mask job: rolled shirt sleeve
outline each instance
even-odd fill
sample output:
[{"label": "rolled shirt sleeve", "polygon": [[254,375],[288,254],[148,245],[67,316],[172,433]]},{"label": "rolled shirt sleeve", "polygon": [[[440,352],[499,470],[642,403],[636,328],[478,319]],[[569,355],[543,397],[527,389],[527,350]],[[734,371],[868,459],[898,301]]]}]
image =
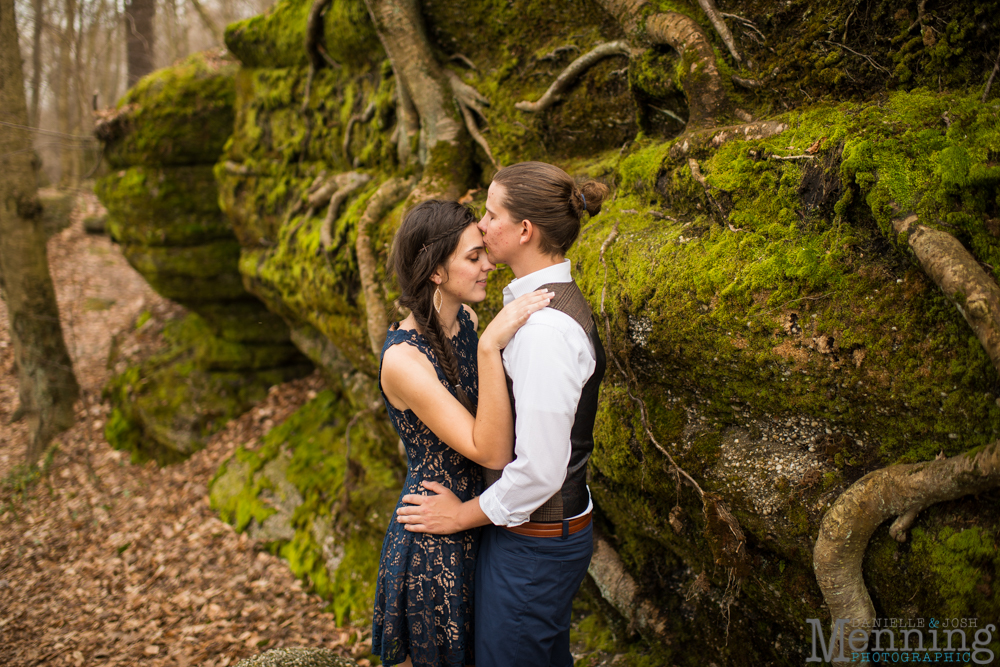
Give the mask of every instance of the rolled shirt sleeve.
[{"label": "rolled shirt sleeve", "polygon": [[565,313],[551,309],[545,309],[532,315],[527,324],[518,331],[503,353],[504,366],[512,381],[516,411],[515,434],[515,460],[505,467],[501,478],[480,496],[480,507],[495,525],[516,526],[529,521],[530,514],[561,489],[566,476],[571,452],[570,436],[583,387],[594,371],[596,363],[592,344],[583,329]]}]

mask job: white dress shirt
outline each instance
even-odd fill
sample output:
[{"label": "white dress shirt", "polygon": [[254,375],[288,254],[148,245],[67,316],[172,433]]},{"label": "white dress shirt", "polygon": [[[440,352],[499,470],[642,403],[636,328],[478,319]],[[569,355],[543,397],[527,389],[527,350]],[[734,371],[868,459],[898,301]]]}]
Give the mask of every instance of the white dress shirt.
[{"label": "white dress shirt", "polygon": [[[480,507],[495,525],[516,526],[528,521],[531,513],[560,491],[566,476],[571,453],[570,436],[582,390],[596,368],[596,357],[593,345],[583,328],[569,315],[551,308],[545,308],[529,316],[529,320],[512,338],[502,355],[505,370],[512,380],[516,408],[514,460],[504,468],[502,477],[480,495]],[[503,291],[505,304],[548,283],[572,282],[569,259],[514,280]],[[589,500],[584,515],[593,508]]]}]

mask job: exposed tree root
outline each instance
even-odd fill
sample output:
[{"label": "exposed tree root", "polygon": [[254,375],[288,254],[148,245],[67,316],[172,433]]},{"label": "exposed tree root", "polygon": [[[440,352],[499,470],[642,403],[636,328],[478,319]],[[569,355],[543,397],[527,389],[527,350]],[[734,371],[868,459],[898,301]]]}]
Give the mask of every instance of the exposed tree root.
[{"label": "exposed tree root", "polygon": [[716,6],[714,0],[698,0],[698,3],[701,7],[724,43],[737,64],[742,64],[742,59],[736,47],[733,37]]},{"label": "exposed tree root", "polygon": [[[889,530],[897,541],[905,541],[905,532],[912,524],[918,514],[932,504],[982,492],[1000,485],[1000,441],[985,447],[945,459],[920,463],[890,466],[870,473],[855,483],[840,496],[823,518],[814,552],[814,569],[834,624],[840,619],[849,619],[847,635],[852,627],[867,630],[875,616],[875,610],[862,578],[862,561],[869,539],[879,525],[889,518],[898,517]],[[839,655],[841,647],[835,646],[835,655]]]},{"label": "exposed tree root", "polygon": [[948,233],[920,225],[916,214],[892,221],[895,231],[900,234],[906,234],[906,240],[925,272],[959,310],[980,341],[995,367],[1000,371],[1000,288],[959,241]]},{"label": "exposed tree root", "polygon": [[[999,441],[983,448],[945,459],[913,464],[891,466],[868,474],[844,492],[823,519],[814,552],[814,566],[818,582],[829,607],[834,627],[839,619],[849,619],[848,627],[866,631],[875,616],[873,604],[863,582],[861,564],[868,541],[878,526],[888,518],[898,517],[890,528],[890,536],[904,542],[906,533],[920,512],[933,504],[984,491],[1000,485],[1000,445]],[[976,334],[995,367],[1000,371],[1000,289],[969,252],[951,234],[920,225],[916,214],[893,220],[894,232],[903,235],[924,271],[958,309]],[[835,651],[838,655],[842,647],[835,644]]]},{"label": "exposed tree root", "polygon": [[352,115],[349,120],[345,130],[342,148],[345,157],[350,164],[352,160],[350,150],[350,146],[353,128],[356,123],[367,123],[371,121],[374,116],[375,110],[375,103],[372,99],[362,113]]},{"label": "exposed tree root", "polygon": [[332,234],[333,225],[339,213],[339,209],[343,202],[355,191],[370,181],[371,177],[367,174],[352,171],[337,175],[332,181],[337,185],[336,190],[331,193],[327,212],[320,230],[320,248],[325,252],[329,250],[333,243]]},{"label": "exposed tree root", "polygon": [[[305,49],[310,63],[301,110],[304,114],[309,104],[311,93],[311,86],[316,72],[328,63],[332,66],[337,65],[326,53],[322,46],[323,32],[323,17],[329,5],[332,0],[314,0],[308,17],[305,41]],[[311,127],[308,127],[306,135],[311,135]]]},{"label": "exposed tree root", "polygon": [[983,95],[980,102],[985,103],[994,80],[998,72],[1000,72],[1000,52],[998,52],[997,58],[993,69],[984,89]]},{"label": "exposed tree root", "polygon": [[668,637],[667,621],[656,606],[641,596],[639,587],[633,578],[629,575],[616,551],[601,535],[595,533],[594,549],[588,571],[604,598],[629,621],[629,630],[636,630],[647,638],[662,641]]},{"label": "exposed tree root", "polygon": [[562,99],[562,94],[586,71],[605,58],[613,56],[630,56],[630,51],[628,43],[624,41],[616,41],[599,45],[589,52],[579,57],[567,66],[537,102],[522,101],[515,104],[516,109],[531,112],[540,112],[545,110]]},{"label": "exposed tree root", "polygon": [[394,74],[396,82],[397,103],[396,110],[397,123],[393,135],[397,144],[397,155],[400,165],[409,165],[414,156],[412,151],[414,140],[418,135],[420,124],[417,112],[403,82],[398,75]]},{"label": "exposed tree root", "polygon": [[356,252],[366,308],[368,336],[373,354],[378,357],[385,339],[388,320],[382,296],[379,291],[375,275],[375,257],[371,247],[369,228],[378,221],[414,188],[414,178],[404,179],[397,177],[388,180],[381,185],[370,200],[358,224],[356,244]]},{"label": "exposed tree root", "polygon": [[463,135],[462,126],[449,110],[449,92],[442,66],[437,62],[427,37],[418,0],[364,0],[374,25],[395,72],[397,86],[405,88],[404,94],[410,99],[419,119],[420,131],[418,158],[421,164],[426,165],[432,151],[441,141],[458,147]]},{"label": "exposed tree root", "polygon": [[638,46],[667,45],[679,53],[686,64],[679,75],[680,83],[688,100],[689,112],[688,129],[716,126],[719,118],[729,112],[729,101],[715,57],[715,52],[708,37],[696,21],[689,17],[675,12],[656,13],[647,0],[597,0],[599,4],[617,20],[631,41]]},{"label": "exposed tree root", "polygon": [[479,130],[473,111],[485,120],[485,116],[482,107],[489,105],[489,101],[476,90],[461,80],[454,72],[447,70],[450,86],[463,116],[467,130],[474,141],[483,148],[494,167],[499,168],[498,164],[494,158],[488,143]]}]

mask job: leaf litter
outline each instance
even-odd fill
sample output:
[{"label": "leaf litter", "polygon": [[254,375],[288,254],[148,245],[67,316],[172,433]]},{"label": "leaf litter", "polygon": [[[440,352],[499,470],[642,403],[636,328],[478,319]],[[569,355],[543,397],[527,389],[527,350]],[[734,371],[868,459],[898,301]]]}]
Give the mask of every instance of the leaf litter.
[{"label": "leaf litter", "polygon": [[[179,307],[154,293],[107,237],[86,235],[81,219],[100,211],[93,194],[82,192],[70,226],[50,239],[48,249],[64,333],[82,390],[76,425],[57,439],[38,473],[28,473],[20,465],[28,436],[24,422],[8,423],[17,405],[17,379],[5,305],[0,311],[0,665],[15,667],[42,665],[126,665],[224,667],[272,647],[327,647],[367,665],[371,642],[366,628],[338,627],[323,600],[308,592],[283,561],[218,519],[208,504],[207,485],[220,464],[241,444],[255,442],[324,387],[318,374],[272,388],[263,403],[231,422],[187,462],[164,468],[129,463],[129,455],[110,448],[102,432],[110,409],[99,397],[108,375],[106,363],[113,335],[134,330],[139,317],[163,319]],[[152,344],[134,335],[128,341]],[[92,308],[98,300],[107,307]]]}]

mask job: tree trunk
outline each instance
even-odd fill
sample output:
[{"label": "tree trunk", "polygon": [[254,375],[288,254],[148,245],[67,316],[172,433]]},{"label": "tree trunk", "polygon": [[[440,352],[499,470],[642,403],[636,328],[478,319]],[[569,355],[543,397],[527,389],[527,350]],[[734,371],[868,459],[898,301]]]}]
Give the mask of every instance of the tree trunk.
[{"label": "tree trunk", "polygon": [[[64,0],[64,18],[65,24],[61,34],[59,60],[58,84],[56,105],[58,130],[65,134],[71,134],[73,129],[71,119],[73,107],[71,102],[72,92],[71,80],[72,70],[72,50],[75,43],[75,26],[76,4],[75,0]],[[74,180],[74,154],[75,146],[65,142],[60,145],[60,182],[64,184],[71,184]]]},{"label": "tree trunk", "polygon": [[[397,86],[401,86],[401,103],[409,99],[417,113],[420,125],[419,160],[421,164],[433,167],[426,170],[423,178],[413,194],[421,199],[437,196],[448,199],[456,199],[462,194],[468,174],[467,165],[461,158],[471,154],[464,126],[459,119],[457,108],[451,103],[453,96],[442,68],[435,57],[428,40],[417,0],[365,0],[371,17],[397,77]],[[434,167],[438,165],[445,167],[440,174]],[[441,158],[434,160],[435,153]]]},{"label": "tree trunk", "polygon": [[[5,126],[0,128],[0,168],[6,176],[0,182],[0,271],[5,277],[5,295],[16,361],[19,372],[21,405],[18,411],[29,419],[30,435],[26,456],[28,463],[35,463],[53,437],[73,424],[75,402],[79,391],[61,329],[53,284],[48,270],[45,235],[42,229],[30,135],[27,131]],[[12,124],[26,125],[28,120],[13,0],[0,0],[0,116]]]},{"label": "tree trunk", "polygon": [[127,85],[130,89],[139,79],[154,70],[154,22],[156,6],[155,0],[127,0],[124,17],[126,34],[127,58]]},{"label": "tree trunk", "polygon": [[30,124],[34,127],[38,127],[40,122],[40,100],[42,65],[42,40],[44,5],[44,0],[33,0],[34,19],[32,49],[32,68]]}]

